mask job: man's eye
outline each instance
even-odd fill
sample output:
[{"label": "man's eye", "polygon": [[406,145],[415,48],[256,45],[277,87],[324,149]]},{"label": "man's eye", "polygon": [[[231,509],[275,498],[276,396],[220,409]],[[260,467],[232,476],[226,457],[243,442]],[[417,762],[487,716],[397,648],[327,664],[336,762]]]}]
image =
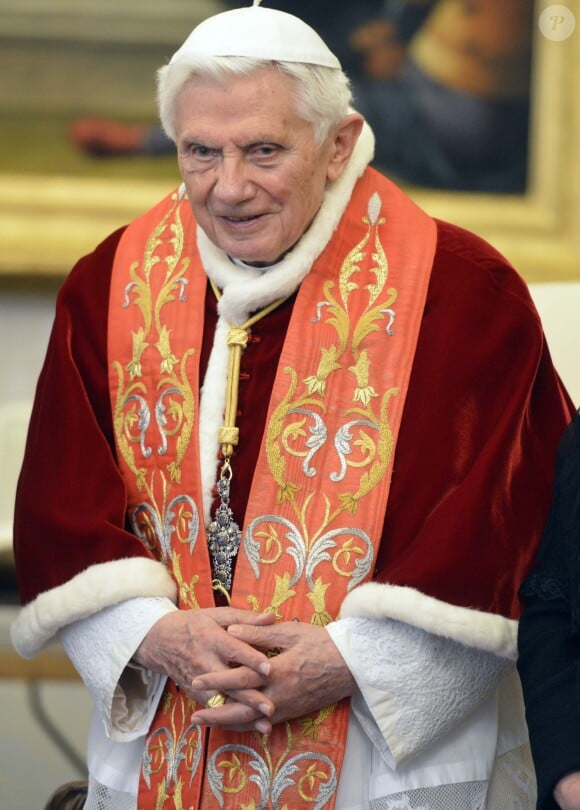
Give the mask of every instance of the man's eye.
[{"label": "man's eye", "polygon": [[206,146],[198,144],[191,144],[186,147],[186,155],[194,158],[198,160],[206,161],[214,158],[217,151]]},{"label": "man's eye", "polygon": [[273,144],[261,144],[254,147],[253,152],[254,157],[265,159],[273,157],[277,154],[279,150],[277,146]]}]

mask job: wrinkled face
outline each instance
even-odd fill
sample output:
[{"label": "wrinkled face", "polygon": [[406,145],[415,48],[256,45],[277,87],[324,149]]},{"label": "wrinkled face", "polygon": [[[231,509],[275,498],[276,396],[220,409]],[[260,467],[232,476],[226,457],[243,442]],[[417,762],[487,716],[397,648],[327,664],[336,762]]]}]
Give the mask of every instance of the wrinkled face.
[{"label": "wrinkled face", "polygon": [[331,134],[322,145],[316,145],[312,125],[299,117],[295,109],[295,81],[274,67],[243,76],[229,77],[222,82],[196,78],[186,84],[179,97],[176,109],[176,136],[179,166],[196,219],[211,241],[233,257],[252,264],[271,265],[297,242],[310,224],[322,201],[327,180],[335,179],[342,170],[334,167],[335,137]]}]

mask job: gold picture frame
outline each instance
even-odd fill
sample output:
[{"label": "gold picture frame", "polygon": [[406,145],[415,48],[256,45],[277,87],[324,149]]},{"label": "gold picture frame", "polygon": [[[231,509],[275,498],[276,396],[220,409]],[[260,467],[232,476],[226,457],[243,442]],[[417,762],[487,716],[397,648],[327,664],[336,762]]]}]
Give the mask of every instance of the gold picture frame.
[{"label": "gold picture frame", "polygon": [[[536,5],[533,51],[532,112],[528,191],[522,195],[502,195],[410,189],[411,196],[432,215],[458,224],[483,236],[508,257],[528,282],[580,280],[579,253],[580,237],[580,81],[580,22],[573,34],[563,41],[556,41],[542,34],[537,24],[540,13],[550,5],[543,0]],[[109,233],[160,199],[168,190],[167,182],[101,177],[32,176],[6,173],[0,175],[0,273],[16,276],[64,276],[80,256],[88,252]],[[577,17],[577,4],[575,0],[566,6]]]},{"label": "gold picture frame", "polygon": [[487,239],[511,261],[528,283],[580,280],[580,82],[580,24],[577,2],[568,2],[566,6],[578,23],[572,34],[565,40],[550,39],[541,32],[538,22],[543,11],[554,6],[544,0],[535,4],[531,98],[532,102],[528,172],[528,191],[522,195],[492,195],[415,191],[413,198],[432,215],[453,222],[477,233]]}]

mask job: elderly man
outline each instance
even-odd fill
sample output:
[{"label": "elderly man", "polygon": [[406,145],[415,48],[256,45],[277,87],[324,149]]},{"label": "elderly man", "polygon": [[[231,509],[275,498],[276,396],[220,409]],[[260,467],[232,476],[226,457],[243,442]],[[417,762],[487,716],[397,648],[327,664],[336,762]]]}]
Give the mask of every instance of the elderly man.
[{"label": "elderly man", "polygon": [[96,702],[88,749],[90,782],[86,808],[240,808],[533,807],[533,781],[514,665],[518,584],[529,568],[549,503],[554,450],[572,409],[548,356],[539,320],[522,281],[499,254],[472,234],[430,218],[385,178],[369,168],[375,139],[360,115],[351,109],[348,82],[336,58],[313,31],[291,15],[255,6],[218,14],[198,26],[159,75],[160,119],[176,144],[183,185],[79,262],[64,285],[34,411],[16,507],[15,552],[24,606],[13,628],[14,643],[28,657],[58,634]]}]

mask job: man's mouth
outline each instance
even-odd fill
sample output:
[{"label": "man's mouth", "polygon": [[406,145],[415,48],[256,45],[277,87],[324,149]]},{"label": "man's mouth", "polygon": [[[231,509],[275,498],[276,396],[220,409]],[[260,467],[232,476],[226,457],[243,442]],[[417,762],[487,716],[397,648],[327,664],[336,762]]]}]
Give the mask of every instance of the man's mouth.
[{"label": "man's mouth", "polygon": [[227,221],[235,223],[242,222],[246,222],[251,221],[257,219],[261,215],[257,215],[243,216],[239,217],[229,216],[224,216],[221,218]]}]

